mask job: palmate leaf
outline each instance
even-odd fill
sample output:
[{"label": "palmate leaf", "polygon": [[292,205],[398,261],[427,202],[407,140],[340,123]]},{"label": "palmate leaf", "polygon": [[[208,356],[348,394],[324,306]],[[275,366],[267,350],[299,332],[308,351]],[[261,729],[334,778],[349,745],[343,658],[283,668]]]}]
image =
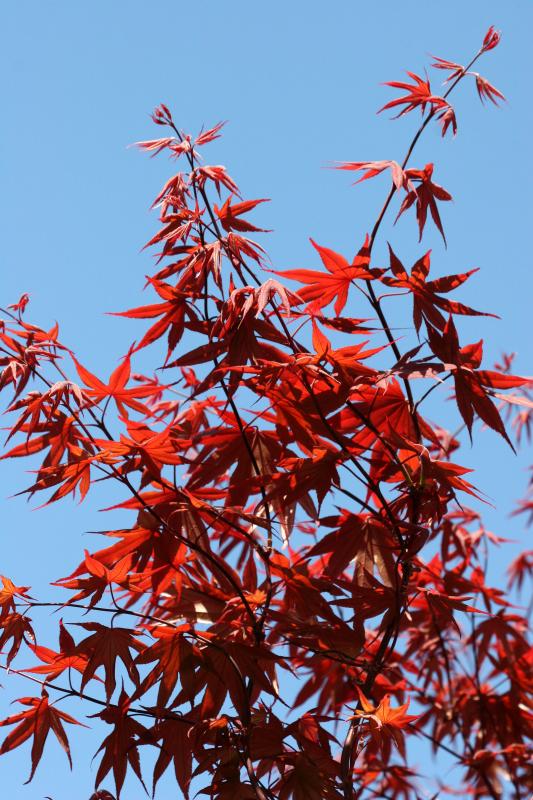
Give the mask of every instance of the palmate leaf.
[{"label": "palmate leaf", "polygon": [[393,182],[397,190],[404,186],[406,179],[404,171],[398,163],[394,161],[373,161],[371,162],[343,162],[334,168],[347,171],[363,171],[364,175],[356,182],[359,183],[374,177],[380,174],[387,169],[390,169]]},{"label": "palmate leaf", "polygon": [[461,285],[479,270],[474,269],[462,274],[451,275],[429,281],[427,279],[430,269],[430,251],[415,262],[409,275],[389,244],[390,265],[393,276],[384,275],[380,280],[388,286],[408,289],[411,293],[413,298],[413,318],[417,334],[420,329],[422,320],[441,330],[446,326],[446,319],[442,313],[475,316],[496,316],[490,313],[477,311],[461,303],[441,297],[440,293],[448,293]]},{"label": "palmate leaf", "polygon": [[387,86],[404,90],[407,92],[405,95],[390,101],[382,107],[378,113],[388,109],[404,106],[399,112],[397,116],[402,116],[418,107],[423,114],[428,104],[433,108],[440,108],[447,103],[443,98],[433,95],[431,89],[429,78],[424,79],[415,73],[407,71],[407,75],[411,78],[412,83],[397,81],[385,82]]},{"label": "palmate leaf", "polygon": [[29,739],[33,739],[31,754],[31,771],[27,783],[32,780],[43,753],[48,734],[52,731],[67,756],[71,768],[72,764],[69,743],[63,726],[64,722],[77,725],[82,725],[71,716],[53,707],[49,702],[47,693],[44,688],[40,698],[30,697],[19,698],[18,702],[29,709],[0,721],[0,726],[17,725],[4,740],[0,748],[0,754],[5,753],[18,747]]},{"label": "palmate leaf", "polygon": [[423,170],[409,169],[405,172],[407,185],[411,187],[402,202],[396,218],[396,222],[402,214],[414,205],[419,229],[419,241],[421,241],[427,218],[429,212],[445,243],[446,239],[437,205],[437,201],[443,202],[452,200],[452,196],[442,187],[432,181],[434,164],[428,162]]},{"label": "palmate leaf", "polygon": [[96,776],[95,787],[98,788],[108,773],[112,771],[117,792],[117,800],[120,796],[129,765],[146,790],[142,776],[138,747],[138,741],[144,739],[146,735],[146,728],[130,714],[130,699],[123,689],[117,704],[94,715],[113,727],[112,731],[104,740],[97,753],[103,752]]},{"label": "palmate leaf", "polygon": [[138,686],[139,676],[131,650],[138,652],[143,649],[140,643],[133,635],[130,629],[115,627],[108,627],[95,622],[76,623],[87,631],[92,631],[91,635],[77,644],[75,651],[76,655],[82,656],[87,662],[83,672],[81,687],[82,691],[90,679],[94,676],[97,669],[102,666],[105,673],[105,688],[108,701],[115,689],[117,672],[116,663],[118,659],[123,663],[131,680]]},{"label": "palmate leaf", "polygon": [[341,255],[328,248],[317,245],[312,239],[311,242],[319,254],[327,272],[323,273],[310,270],[287,270],[276,273],[280,275],[305,284],[304,288],[299,290],[298,294],[306,302],[310,303],[316,308],[324,308],[335,299],[334,310],[336,315],[340,315],[347,302],[350,285],[357,280],[373,280],[381,276],[382,270],[369,268],[370,259],[368,247],[368,236],[364,244],[355,257],[351,264]]},{"label": "palmate leaf", "polygon": [[482,360],[483,348],[483,341],[460,347],[458,335],[451,315],[442,333],[428,327],[428,338],[431,349],[444,363],[451,364],[458,409],[470,433],[472,429],[473,421],[476,414],[491,428],[500,434],[513,448],[498,410],[491,400],[488,389],[500,388],[504,389],[517,387],[528,383],[528,378],[479,369]]},{"label": "palmate leaf", "polygon": [[127,407],[143,414],[147,414],[147,407],[139,401],[139,397],[143,399],[153,396],[156,390],[152,386],[146,385],[127,388],[131,373],[130,357],[128,355],[111,375],[108,384],[104,383],[74,359],[75,366],[81,379],[88,388],[84,391],[97,404],[107,398],[113,398],[121,415],[128,417]]},{"label": "palmate leaf", "polygon": [[369,730],[372,746],[389,752],[391,740],[405,758],[405,745],[402,729],[417,719],[417,715],[409,715],[405,713],[409,706],[409,702],[395,708],[391,707],[389,696],[385,696],[377,707],[373,706],[359,689],[359,698],[362,709],[355,712],[356,718],[368,720],[369,724]]}]

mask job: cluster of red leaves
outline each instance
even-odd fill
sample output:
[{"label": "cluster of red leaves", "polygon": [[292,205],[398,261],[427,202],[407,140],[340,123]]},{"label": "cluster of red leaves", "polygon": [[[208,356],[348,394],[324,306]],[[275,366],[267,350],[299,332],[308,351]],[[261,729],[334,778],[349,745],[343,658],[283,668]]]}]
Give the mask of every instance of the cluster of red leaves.
[{"label": "cluster of red leaves", "polygon": [[[432,179],[433,164],[417,170],[391,160],[343,164],[343,169],[364,170],[363,180],[390,169],[394,180],[383,211],[353,260],[313,242],[324,268],[276,272],[298,284],[289,289],[276,279],[260,280],[265,251],[247,235],[262,230],[246,217],[264,200],[244,200],[224,167],[201,164],[199,150],[220,135],[220,124],[194,138],[179,131],[167,106],[159,106],[152,117],[169,135],[139,145],[152,154],[165,152],[184,165],[155,198],[162,226],[148,244],[158,248],[156,273],[148,279],[157,301],[119,314],[150,325],[107,381],[91,374],[58,339],[57,327],[47,331],[23,321],[27,295],[7,311],[0,332],[0,388],[12,390],[8,411],[15,414],[4,458],[41,458],[29,495],[44,492],[49,504],[69,495],[85,497],[96,480],[115,483],[118,508],[131,512],[131,527],[104,531],[107,545],[86,555],[72,574],[57,581],[64,614],[90,614],[81,622],[60,623],[58,651],[36,644],[29,612],[43,604],[5,577],[0,595],[0,644],[8,669],[22,646],[40,663],[16,671],[42,683],[42,695],[19,700],[28,709],[0,723],[15,726],[0,748],[3,753],[32,739],[31,780],[51,730],[70,757],[64,724],[76,721],[49,701],[49,692],[84,701],[110,730],[100,747],[94,800],[114,797],[102,784],[112,775],[118,798],[129,770],[144,784],[151,752],[153,790],[169,768],[185,798],[193,780],[212,800],[325,800],[379,797],[412,800],[419,796],[421,776],[408,763],[405,737],[421,735],[455,759],[462,777],[456,790],[463,796],[500,798],[504,779],[521,799],[528,794],[527,695],[531,688],[531,654],[525,638],[526,622],[500,590],[487,586],[484,556],[488,540],[498,543],[463,501],[478,493],[464,477],[470,470],[449,460],[459,441],[421,415],[421,402],[450,377],[458,412],[471,434],[476,417],[510,441],[496,403],[511,400],[530,413],[526,379],[509,375],[509,363],[492,370],[481,369],[482,343],[462,345],[453,318],[484,313],[444,296],[465,282],[475,270],[429,280],[430,256],[424,254],[408,272],[391,248],[389,265],[373,264],[373,246],[383,218],[396,193],[405,192],[398,217],[414,205],[421,238],[428,212],[444,238],[437,202],[451,199]],[[433,118],[455,129],[455,115],[446,98],[481,54],[496,46],[499,36],[492,28],[468,68],[439,58],[433,66],[450,71],[451,86],[443,97],[433,95],[429,81],[409,72],[414,83],[390,83],[408,93],[384,106],[426,112],[422,128]],[[383,286],[409,294],[418,344],[402,355],[385,317]],[[166,381],[130,373],[134,352],[156,345]],[[513,564],[511,579],[520,584],[532,563],[525,555]],[[368,302],[362,317],[341,316],[358,298]],[[500,94],[478,76],[479,93],[491,99]],[[295,698],[287,690],[287,672],[300,681]]]}]

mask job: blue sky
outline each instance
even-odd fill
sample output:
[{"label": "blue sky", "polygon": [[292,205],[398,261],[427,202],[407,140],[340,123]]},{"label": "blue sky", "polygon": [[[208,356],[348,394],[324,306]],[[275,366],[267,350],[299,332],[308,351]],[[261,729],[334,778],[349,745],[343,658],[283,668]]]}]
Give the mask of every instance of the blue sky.
[{"label": "blue sky", "polygon": [[[423,70],[430,53],[466,62],[491,24],[503,30],[502,44],[484,58],[478,69],[509,98],[502,109],[481,106],[472,84],[461,88],[455,99],[460,130],[456,139],[442,141],[436,129],[428,130],[412,162],[415,167],[435,161],[435,178],[456,198],[441,210],[449,247],[430,231],[418,247],[414,220],[406,214],[375,250],[379,261],[388,237],[407,264],[431,246],[436,275],[482,267],[460,294],[465,303],[500,314],[502,320],[469,320],[460,325],[466,342],[487,337],[486,365],[503,351],[518,350],[517,371],[530,375],[531,265],[528,223],[531,218],[531,35],[533,13],[530,1],[469,3],[373,2],[205,2],[201,4],[170,2],[37,2],[32,0],[3,6],[0,57],[4,82],[0,203],[3,222],[1,304],[13,303],[25,291],[32,295],[28,317],[45,326],[59,320],[64,340],[90,369],[111,370],[138,332],[132,324],[103,314],[141,304],[144,275],[153,269],[150,254],[139,252],[157,224],[148,206],[173,167],[165,159],[149,159],[126,145],[159,135],[147,115],[161,101],[172,107],[178,126],[190,131],[228,119],[224,138],[206,151],[212,163],[225,163],[246,197],[273,198],[255,218],[273,231],[266,241],[275,269],[317,266],[308,236],[349,256],[361,244],[381,205],[386,183],[381,179],[352,188],[350,175],[323,168],[335,160],[401,159],[417,121],[411,117],[392,122],[375,111],[393,95],[380,82],[402,79],[403,69]],[[81,508],[70,504],[34,512],[20,499],[5,499],[23,486],[22,463],[0,467],[3,538],[0,572],[42,588],[48,580],[67,573],[91,542],[85,531],[103,527],[97,498]],[[522,494],[526,481],[527,453],[516,459],[494,433],[485,432],[462,455],[462,462],[477,469],[476,484],[492,498],[497,510],[488,512],[491,529],[512,539],[523,535],[520,521],[507,518],[513,501]],[[0,783],[23,800],[51,795],[54,800],[90,795],[85,753],[95,749],[90,732],[74,748],[79,764],[71,776],[54,744],[30,786],[19,788],[28,771],[28,752],[0,759]],[[14,679],[1,678],[0,711],[5,717]],[[136,785],[127,800],[142,796]]]}]

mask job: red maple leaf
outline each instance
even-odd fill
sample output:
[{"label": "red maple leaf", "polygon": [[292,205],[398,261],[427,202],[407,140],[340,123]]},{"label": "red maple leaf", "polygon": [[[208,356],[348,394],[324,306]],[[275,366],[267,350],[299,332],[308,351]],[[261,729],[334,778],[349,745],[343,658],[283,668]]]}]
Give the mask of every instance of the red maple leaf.
[{"label": "red maple leaf", "polygon": [[416,331],[419,332],[422,320],[441,330],[446,326],[446,320],[438,309],[450,314],[454,314],[478,316],[495,316],[484,312],[479,312],[461,303],[440,297],[439,293],[451,291],[461,285],[478,270],[474,269],[462,274],[449,275],[430,281],[426,280],[430,270],[430,251],[416,261],[409,275],[389,244],[390,266],[393,273],[393,277],[385,275],[381,278],[382,282],[389,286],[409,289],[413,297],[413,318]]},{"label": "red maple leaf", "polygon": [[505,389],[523,385],[529,379],[480,368],[483,350],[483,341],[460,347],[458,336],[452,317],[450,317],[442,333],[428,326],[428,338],[431,349],[445,364],[450,365],[455,385],[455,394],[459,411],[470,433],[472,428],[475,413],[489,426],[502,435],[514,450],[505,428],[504,424],[496,407],[489,398],[489,390],[497,388]]},{"label": "red maple leaf", "polygon": [[453,80],[462,74],[465,68],[461,64],[435,56],[431,56],[435,59],[431,66],[436,69],[445,70],[451,73],[443,82],[447,83]]},{"label": "red maple leaf", "polygon": [[432,180],[433,171],[434,167],[432,163],[427,163],[423,170],[407,169],[405,173],[409,186],[413,181],[419,184],[409,189],[400,207],[396,220],[415,203],[416,213],[419,229],[419,241],[421,240],[427,217],[428,209],[434,222],[441,234],[446,244],[446,240],[436,201],[449,201],[453,198],[444,188],[436,184]]},{"label": "red maple leaf", "polygon": [[32,768],[27,783],[31,781],[42,756],[46,740],[50,731],[52,731],[65,752],[72,768],[72,762],[68,740],[62,723],[66,722],[71,724],[82,725],[71,716],[54,708],[48,701],[48,694],[44,688],[40,698],[28,697],[19,698],[18,702],[25,706],[30,706],[28,710],[19,713],[0,721],[0,726],[17,724],[16,728],[10,732],[2,744],[0,754],[5,753],[14,749],[33,737],[31,756]]},{"label": "red maple leaf", "polygon": [[347,302],[350,285],[357,280],[372,280],[381,276],[384,271],[369,268],[370,260],[368,247],[370,240],[366,237],[365,243],[353,260],[351,264],[341,255],[330,249],[317,245],[311,238],[311,242],[319,254],[328,273],[302,269],[282,271],[275,273],[307,285],[297,293],[303,300],[313,304],[313,308],[323,308],[335,300],[334,308],[336,316],[341,313]]},{"label": "red maple leaf", "polygon": [[83,673],[81,688],[82,692],[88,681],[92,678],[99,667],[103,666],[105,673],[105,685],[106,695],[109,700],[116,686],[116,663],[118,658],[123,663],[132,681],[137,685],[139,681],[139,675],[131,651],[140,652],[143,648],[130,629],[115,627],[107,627],[98,623],[90,622],[86,623],[75,623],[93,634],[78,643],[75,653],[87,659],[87,663]]},{"label": "red maple leaf", "polygon": [[399,189],[405,184],[405,173],[399,164],[395,161],[374,161],[370,162],[343,162],[334,168],[347,171],[364,171],[364,175],[355,183],[359,183],[365,180],[370,179],[380,174],[386,169],[390,169],[394,185]]},{"label": "red maple leaf", "polygon": [[1,574],[2,587],[0,590],[0,618],[15,610],[16,599],[28,601],[31,597],[27,594],[30,587],[21,586],[17,586],[8,578],[2,575]]},{"label": "red maple leaf", "polygon": [[101,712],[92,716],[97,717],[113,727],[112,731],[105,739],[96,753],[104,752],[98,770],[95,783],[96,790],[107,774],[112,770],[117,791],[117,798],[119,798],[129,764],[146,790],[142,776],[138,747],[139,738],[144,741],[147,737],[147,729],[129,713],[131,702],[123,689],[117,705],[109,706]]},{"label": "red maple leaf", "polygon": [[29,645],[34,654],[44,663],[35,667],[23,670],[24,672],[45,675],[47,681],[51,681],[58,677],[64,672],[72,669],[82,674],[87,666],[88,658],[76,654],[74,640],[61,623],[60,632],[60,651],[58,652],[39,645]]},{"label": "red maple leaf", "polygon": [[224,229],[228,232],[232,230],[236,230],[242,232],[266,232],[265,229],[260,228],[245,220],[241,219],[242,215],[252,210],[261,203],[268,202],[267,199],[250,200],[232,204],[230,202],[231,198],[228,198],[220,208],[215,203],[213,207]]},{"label": "red maple leaf", "polygon": [[415,73],[407,71],[408,76],[412,79],[413,83],[403,82],[398,81],[386,82],[385,85],[395,88],[406,90],[407,94],[390,101],[380,109],[378,113],[388,109],[400,106],[406,106],[396,115],[399,117],[417,108],[424,114],[428,103],[433,111],[447,105],[446,101],[442,98],[432,94],[429,78],[425,80]]},{"label": "red maple leaf", "polygon": [[105,398],[113,398],[121,415],[128,417],[128,407],[142,414],[148,414],[149,412],[146,406],[138,401],[138,398],[148,398],[155,394],[155,388],[147,384],[129,388],[126,387],[132,373],[129,354],[111,374],[108,385],[104,383],[84,367],[73,357],[77,371],[81,379],[88,388],[84,392],[97,404]]},{"label": "red maple leaf", "polygon": [[377,706],[373,705],[364,695],[361,690],[358,690],[362,710],[355,710],[355,716],[368,721],[369,725],[367,729],[370,736],[373,747],[382,750],[386,753],[390,750],[390,741],[393,742],[405,759],[405,745],[402,729],[417,719],[418,715],[407,715],[406,712],[409,706],[409,702],[394,708],[390,704],[390,696],[386,695]]},{"label": "red maple leaf", "polygon": [[479,74],[475,73],[476,87],[479,97],[482,102],[486,99],[490,100],[493,104],[498,105],[498,99],[505,100],[505,96],[495,87]]}]

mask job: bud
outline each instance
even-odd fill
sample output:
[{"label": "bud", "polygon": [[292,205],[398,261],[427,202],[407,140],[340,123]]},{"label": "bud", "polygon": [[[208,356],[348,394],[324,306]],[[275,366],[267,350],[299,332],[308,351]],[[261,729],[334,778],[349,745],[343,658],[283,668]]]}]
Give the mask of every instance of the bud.
[{"label": "bud", "polygon": [[173,121],[172,116],[167,106],[161,103],[154,111],[151,116],[152,120],[157,124],[162,125],[171,125]]},{"label": "bud", "polygon": [[497,88],[493,86],[484,78],[477,73],[475,73],[476,87],[481,101],[483,102],[486,98],[496,105],[498,105],[498,99],[505,100],[504,96]]},{"label": "bud", "polygon": [[457,123],[455,114],[454,110],[451,106],[447,106],[449,107],[440,115],[439,119],[442,126],[442,136],[444,137],[447,131],[450,126],[454,137],[457,132]]},{"label": "bud", "polygon": [[9,305],[8,308],[12,309],[20,314],[19,316],[23,314],[28,303],[30,298],[28,293],[24,293],[19,299],[17,303]]},{"label": "bud", "polygon": [[501,32],[495,30],[494,26],[491,26],[488,30],[484,38],[483,42],[482,51],[485,52],[489,50],[493,49],[499,44],[501,37]]}]

